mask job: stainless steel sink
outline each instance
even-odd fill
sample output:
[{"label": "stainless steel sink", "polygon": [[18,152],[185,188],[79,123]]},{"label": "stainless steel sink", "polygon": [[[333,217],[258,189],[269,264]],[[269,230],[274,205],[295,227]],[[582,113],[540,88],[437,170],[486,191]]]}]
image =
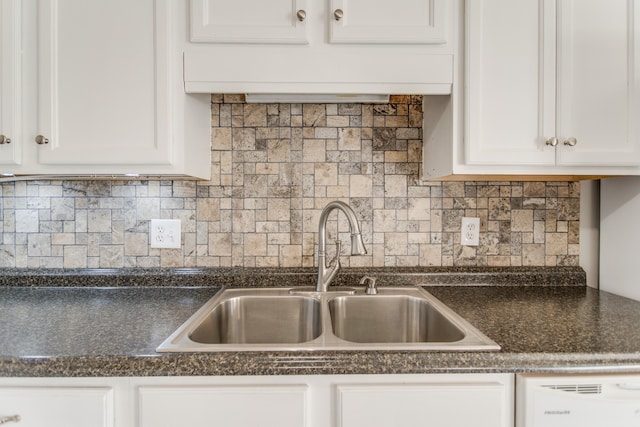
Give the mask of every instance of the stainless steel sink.
[{"label": "stainless steel sink", "polygon": [[213,307],[211,311],[200,321],[195,329],[189,334],[189,338],[195,342],[205,344],[257,344],[280,343],[300,343],[313,340],[321,334],[320,309],[320,303],[317,299],[299,296],[249,295],[241,295],[226,299]]},{"label": "stainless steel sink", "polygon": [[352,342],[363,343],[415,343],[438,342],[448,343],[462,340],[465,336],[464,332],[455,324],[448,319],[424,299],[406,295],[378,295],[372,298],[366,294],[333,298],[328,303],[331,317],[333,333],[339,338]]},{"label": "stainless steel sink", "polygon": [[427,292],[418,287],[381,288],[376,295],[366,295],[363,287],[350,292],[299,292],[290,293],[290,288],[265,288],[225,289],[217,294],[160,345],[156,351],[163,352],[264,351],[329,350],[411,350],[454,351],[499,350],[499,346]]}]

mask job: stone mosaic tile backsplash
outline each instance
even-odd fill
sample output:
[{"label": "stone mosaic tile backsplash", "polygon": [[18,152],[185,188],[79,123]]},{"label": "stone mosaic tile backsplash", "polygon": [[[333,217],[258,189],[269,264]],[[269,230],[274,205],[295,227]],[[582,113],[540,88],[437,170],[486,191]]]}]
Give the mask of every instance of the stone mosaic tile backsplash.
[{"label": "stone mosaic tile backsplash", "polygon": [[[268,266],[294,267],[315,265],[318,221],[322,207],[335,198],[350,203],[360,220],[368,255],[349,258],[348,224],[341,213],[330,215],[328,257],[336,253],[332,242],[339,237],[343,242],[343,266],[539,266],[578,265],[579,241],[579,183],[571,182],[421,182],[422,97],[416,96],[394,96],[389,104],[245,104],[240,96],[212,96],[212,178],[209,182],[177,181],[21,181],[0,183],[0,267],[99,268],[143,267]],[[149,220],[155,218],[173,218],[182,220],[182,247],[178,249],[149,249]],[[462,216],[481,217],[480,245],[476,247],[460,246],[460,225]]]}]

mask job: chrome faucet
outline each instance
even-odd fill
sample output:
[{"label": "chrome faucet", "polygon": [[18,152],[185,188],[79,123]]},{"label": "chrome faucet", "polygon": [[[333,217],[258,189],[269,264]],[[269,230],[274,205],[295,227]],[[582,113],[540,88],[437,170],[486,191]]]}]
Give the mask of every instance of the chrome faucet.
[{"label": "chrome faucet", "polygon": [[349,222],[351,237],[351,255],[367,255],[358,222],[354,212],[350,206],[343,202],[339,201],[332,201],[326,205],[321,214],[319,222],[318,241],[318,276],[316,292],[326,292],[331,281],[336,275],[341,267],[340,263],[341,241],[336,239],[336,256],[329,262],[329,266],[326,265],[326,227],[329,214],[335,209],[341,210],[346,216]]}]

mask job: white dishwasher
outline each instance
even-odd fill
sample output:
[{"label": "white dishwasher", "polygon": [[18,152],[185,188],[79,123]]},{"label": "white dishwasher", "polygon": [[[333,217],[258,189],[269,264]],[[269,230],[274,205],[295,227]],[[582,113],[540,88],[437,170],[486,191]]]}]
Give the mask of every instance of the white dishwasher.
[{"label": "white dishwasher", "polygon": [[640,374],[608,375],[552,375],[520,374],[516,377],[516,427],[640,427]]}]

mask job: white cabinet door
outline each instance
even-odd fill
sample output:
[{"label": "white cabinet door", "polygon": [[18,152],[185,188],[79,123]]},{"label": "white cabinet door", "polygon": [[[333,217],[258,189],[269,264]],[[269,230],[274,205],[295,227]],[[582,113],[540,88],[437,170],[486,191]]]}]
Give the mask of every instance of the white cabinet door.
[{"label": "white cabinet door", "polygon": [[55,175],[59,176],[136,174],[151,175],[191,176],[206,179],[210,178],[210,96],[185,96],[182,80],[182,57],[187,38],[187,5],[169,0],[110,1],[53,0],[0,0],[0,136],[0,175]]},{"label": "white cabinet door", "polygon": [[140,427],[172,427],[179,426],[202,427],[214,425],[240,427],[303,427],[308,425],[306,411],[308,386],[304,385],[296,385],[268,384],[268,381],[255,384],[207,385],[143,386],[138,389],[139,423]]},{"label": "white cabinet door", "polygon": [[[481,2],[467,1],[466,70],[467,74],[465,124],[465,161],[466,165],[585,167],[619,167],[640,165],[640,131],[637,123],[640,116],[640,3],[636,0],[526,0],[515,2],[504,0],[485,0]],[[580,173],[580,169],[563,168],[561,173]],[[537,169],[538,173],[552,174],[554,169]],[[593,169],[586,173],[598,173]]]},{"label": "white cabinet door", "polygon": [[[328,0],[320,1],[298,0],[274,0],[267,2],[259,0],[191,0],[191,42],[307,44],[309,40],[309,26],[320,25],[325,28],[330,21],[329,41],[333,43],[414,43],[437,44],[446,42],[446,9],[448,2],[444,0],[397,0],[392,2],[385,0]],[[315,19],[319,16],[326,16],[328,6],[329,15],[324,21]]]},{"label": "white cabinet door", "polygon": [[114,400],[113,389],[108,387],[35,387],[0,387],[0,418],[19,416],[20,420],[15,424],[21,427],[114,427]]},{"label": "white cabinet door", "polygon": [[397,427],[430,426],[465,427],[471,426],[480,427],[510,427],[513,423],[512,417],[513,411],[508,405],[511,400],[509,396],[512,390],[500,382],[487,381],[483,382],[456,383],[456,378],[449,382],[397,383],[346,385],[338,384],[337,389],[337,418],[339,427]]},{"label": "white cabinet door", "polygon": [[[337,94],[341,95],[410,93],[419,94],[450,94],[453,77],[453,53],[456,47],[453,22],[461,15],[459,0],[274,0],[191,0],[191,43],[184,47],[184,88],[189,93],[312,94]],[[338,9],[343,13],[338,21],[335,17]],[[304,12],[304,20],[298,19],[298,12]]]},{"label": "white cabinet door", "polygon": [[557,160],[559,165],[640,165],[640,0],[559,0],[558,5],[558,89],[557,134],[559,143],[557,149]]},{"label": "white cabinet door", "polygon": [[38,0],[38,119],[37,133],[47,138],[48,143],[39,147],[38,162],[47,165],[79,165],[172,164],[171,119],[169,115],[170,84],[168,14],[167,0],[119,0],[99,1],[67,0]]},{"label": "white cabinet door", "polygon": [[21,121],[20,72],[21,68],[20,57],[20,3],[16,0],[0,0],[0,139],[0,164],[19,164],[21,160]]},{"label": "white cabinet door", "polygon": [[261,43],[302,44],[308,43],[308,16],[321,10],[310,10],[312,1],[302,0],[191,0],[191,42],[247,43]]},{"label": "white cabinet door", "polygon": [[330,39],[330,43],[411,43],[434,44],[445,43],[447,34],[446,11],[449,1],[445,0],[329,0]]},{"label": "white cabinet door", "polygon": [[508,165],[549,166],[555,164],[555,148],[545,144],[546,140],[555,136],[555,0],[484,0],[480,1],[468,0],[466,4],[467,23],[466,46],[466,105],[464,138],[465,144],[465,163],[469,165]]}]

